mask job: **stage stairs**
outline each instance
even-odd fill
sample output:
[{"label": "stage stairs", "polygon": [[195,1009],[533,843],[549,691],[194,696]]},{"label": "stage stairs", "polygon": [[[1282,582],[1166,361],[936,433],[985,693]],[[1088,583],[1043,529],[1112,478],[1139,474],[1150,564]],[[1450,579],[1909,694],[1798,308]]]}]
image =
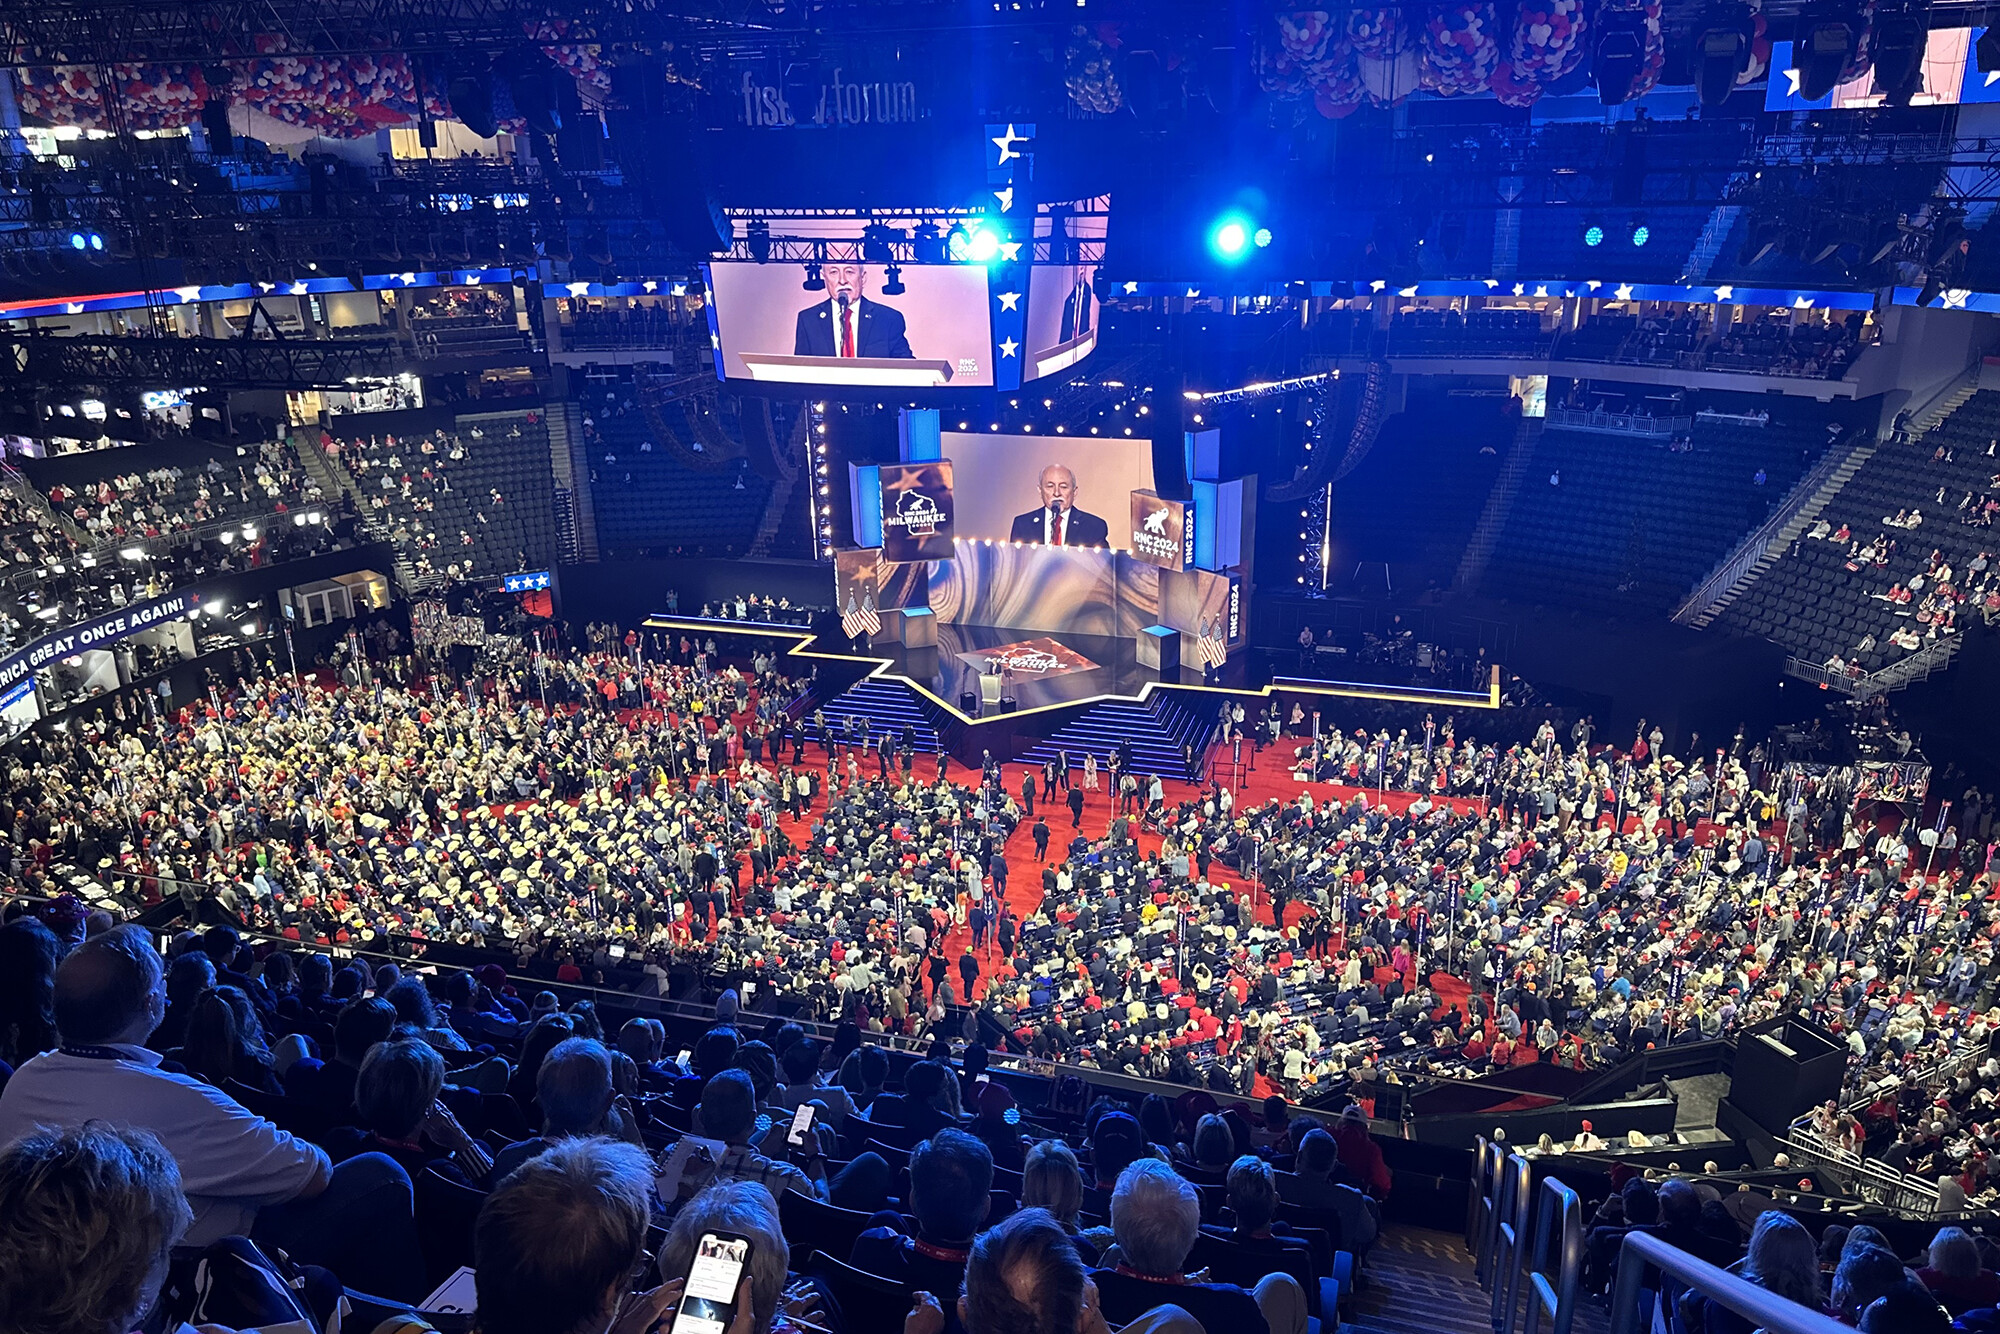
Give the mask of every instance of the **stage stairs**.
[{"label": "stage stairs", "polygon": [[[817,707],[823,710],[828,729],[833,731],[841,745],[849,739],[848,720],[854,716],[869,720],[871,741],[886,732],[899,739],[906,726],[912,731],[918,755],[935,755],[939,747],[940,728],[946,720],[942,710],[915,693],[908,685],[895,680],[863,679]],[[808,717],[807,728],[809,738],[816,744],[822,739]]]},{"label": "stage stairs", "polygon": [[[1174,692],[1155,690],[1144,702],[1104,700],[1019,756],[1021,762],[1044,763],[1066,749],[1073,769],[1081,769],[1085,753],[1096,755],[1101,771],[1122,740],[1130,743],[1135,770],[1143,777],[1158,772],[1162,777],[1190,781],[1198,780],[1201,755],[1214,728],[1214,717],[1204,706],[1215,697],[1200,694],[1184,699]],[[1183,745],[1192,741],[1197,755],[1196,772],[1189,773],[1183,757]]]}]

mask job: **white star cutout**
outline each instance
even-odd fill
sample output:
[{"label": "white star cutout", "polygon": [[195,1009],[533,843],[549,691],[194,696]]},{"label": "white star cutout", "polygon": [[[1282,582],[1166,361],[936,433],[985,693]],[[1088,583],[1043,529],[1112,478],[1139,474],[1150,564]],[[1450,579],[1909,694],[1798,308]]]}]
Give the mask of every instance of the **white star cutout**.
[{"label": "white star cutout", "polygon": [[1019,254],[1022,243],[1017,241],[1001,242],[999,249],[1000,258],[1002,262],[1018,262]]},{"label": "white star cutout", "polygon": [[1011,210],[1014,193],[1012,185],[993,192],[1002,212]]},{"label": "white star cutout", "polygon": [[1018,311],[1018,303],[1021,294],[1017,292],[1005,292],[997,294],[997,298],[1003,311]]},{"label": "white star cutout", "polygon": [[658,284],[657,280],[647,280],[643,285],[644,291],[649,294],[657,293]]},{"label": "white star cutout", "polygon": [[1512,294],[1516,296],[1521,296],[1525,294],[1526,289],[1524,283],[1516,283],[1513,287]]},{"label": "white star cutout", "polygon": [[1496,289],[1500,285],[1499,280],[1488,278],[1490,279],[1483,280],[1485,285],[1490,289]]},{"label": "white star cutout", "polygon": [[1622,301],[1631,300],[1633,288],[1632,283],[1624,283],[1619,285],[1614,289],[1615,299]]},{"label": "white star cutout", "polygon": [[262,292],[267,293],[273,292],[276,286],[274,283],[266,282],[258,282],[256,285]]},{"label": "white star cutout", "polygon": [[1386,289],[1386,281],[1377,279],[1370,282],[1370,291],[1373,293],[1380,293]]},{"label": "white star cutout", "polygon": [[307,284],[303,281],[296,281],[289,285],[288,292],[292,295],[303,295],[307,293]]},{"label": "white star cutout", "polygon": [[1589,290],[1594,292],[1599,289],[1604,284],[1599,280],[1589,280],[1586,285]]},{"label": "white star cutout", "polygon": [[1010,337],[999,345],[1003,358],[1010,358],[1016,355],[1020,345]]},{"label": "white star cutout", "polygon": [[1803,310],[1812,308],[1815,301],[1811,298],[1801,296],[1796,298],[1793,304],[1793,308]]},{"label": "white star cutout", "polygon": [[1535,291],[1536,298],[1546,298],[1548,295],[1548,289],[1546,285],[1538,285]]},{"label": "white star cutout", "polygon": [[1801,71],[1797,69],[1788,69],[1786,73],[1789,85],[1788,94],[1794,97],[1801,96]]},{"label": "white star cutout", "polygon": [[1418,288],[1414,284],[1399,291],[1398,295],[1405,298],[1412,298],[1416,296]]},{"label": "white star cutout", "polygon": [[1720,302],[1727,302],[1733,300],[1733,285],[1723,285],[1715,287],[1715,301]]},{"label": "white star cutout", "polygon": [[183,302],[193,303],[199,300],[201,287],[192,285],[173,289]]},{"label": "white star cutout", "polygon": [[1008,123],[1004,135],[989,139],[1000,149],[996,165],[1002,165],[1023,155],[1012,147],[1015,143],[1027,142],[1027,136],[1017,134],[1013,123]]},{"label": "white star cutout", "polygon": [[65,305],[66,314],[79,314],[83,312],[85,307],[83,302],[70,302]]},{"label": "white star cutout", "polygon": [[1986,72],[1983,86],[1987,87],[1991,87],[1996,81],[2000,81],[2000,70]]},{"label": "white star cutout", "polygon": [[417,274],[413,271],[407,271],[396,275],[398,280],[407,286],[416,284],[417,279]]},{"label": "white star cutout", "polygon": [[1970,289],[1947,289],[1942,294],[1942,307],[1949,309],[1953,308],[1962,309],[1967,308],[1967,300],[1971,294]]},{"label": "white star cutout", "polygon": [[1190,287],[1186,290],[1185,297],[1191,299],[1199,297],[1200,293],[1198,288]]},{"label": "white star cutout", "polygon": [[479,285],[482,280],[482,275],[476,272],[468,272],[464,275],[465,285]]},{"label": "white star cutout", "polygon": [[566,284],[570,297],[582,297],[588,294],[591,284],[586,281],[579,281]]},{"label": "white star cutout", "polygon": [[670,289],[670,295],[677,297],[682,297],[686,295],[686,285],[677,283],[672,285]]}]

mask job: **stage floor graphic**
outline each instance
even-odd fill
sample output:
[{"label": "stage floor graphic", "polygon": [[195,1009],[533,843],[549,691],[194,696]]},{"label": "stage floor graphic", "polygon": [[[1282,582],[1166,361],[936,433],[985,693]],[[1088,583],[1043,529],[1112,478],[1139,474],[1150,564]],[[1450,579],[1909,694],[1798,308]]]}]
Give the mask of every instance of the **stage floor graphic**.
[{"label": "stage floor graphic", "polygon": [[976,671],[1009,674],[1014,681],[1043,681],[1077,672],[1096,670],[1099,665],[1082,654],[1052,638],[1045,636],[984,649],[962,651],[955,654],[958,661]]}]

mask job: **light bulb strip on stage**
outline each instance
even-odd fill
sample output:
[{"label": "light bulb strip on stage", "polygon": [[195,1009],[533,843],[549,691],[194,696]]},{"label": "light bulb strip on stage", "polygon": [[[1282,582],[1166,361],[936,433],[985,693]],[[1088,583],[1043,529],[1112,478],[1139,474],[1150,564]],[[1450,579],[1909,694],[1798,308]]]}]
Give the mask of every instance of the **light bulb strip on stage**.
[{"label": "light bulb strip on stage", "polygon": [[1256,382],[1233,389],[1212,391],[1185,391],[1183,397],[1190,402],[1219,405],[1252,400],[1274,395],[1315,388],[1339,377],[1338,370],[1273,381]]},{"label": "light bulb strip on stage", "polygon": [[1486,688],[1479,692],[1439,690],[1277,677],[1270,684],[1252,687],[1225,687],[1156,680],[1145,681],[1135,693],[1105,692],[984,717],[967,714],[922,681],[898,669],[895,659],[867,653],[833,652],[813,649],[821,636],[813,630],[761,622],[748,623],[655,614],[642,623],[647,630],[692,631],[707,635],[746,634],[761,640],[790,639],[786,657],[804,660],[867,664],[871,668],[863,679],[898,681],[958,722],[971,727],[1007,724],[1032,715],[1089,707],[1109,701],[1145,703],[1157,689],[1266,700],[1279,690],[1295,694],[1495,711],[1501,706],[1499,667],[1493,664]]}]

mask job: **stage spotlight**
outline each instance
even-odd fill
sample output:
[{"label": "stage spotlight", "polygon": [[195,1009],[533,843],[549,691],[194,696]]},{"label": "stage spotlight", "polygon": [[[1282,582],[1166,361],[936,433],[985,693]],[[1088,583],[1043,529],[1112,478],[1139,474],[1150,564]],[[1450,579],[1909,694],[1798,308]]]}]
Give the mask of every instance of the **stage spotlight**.
[{"label": "stage spotlight", "polygon": [[827,286],[822,275],[822,266],[817,262],[807,262],[805,266],[806,276],[802,284],[803,291],[815,292],[824,291]]},{"label": "stage spotlight", "polygon": [[1601,224],[1593,223],[1587,226],[1583,234],[1583,240],[1585,245],[1593,248],[1601,245],[1605,237],[1604,229]]},{"label": "stage spotlight", "polygon": [[1873,41],[1875,87],[1890,105],[1908,105],[1912,95],[1921,88],[1923,57],[1928,30],[1920,19],[1906,15],[1895,15],[1877,19]]},{"label": "stage spotlight", "polygon": [[73,250],[80,251],[86,250],[90,244],[88,238],[84,232],[71,232],[68,237],[68,244]]},{"label": "stage spotlight", "polygon": [[888,263],[885,270],[885,279],[880,289],[883,296],[899,296],[905,294],[906,288],[901,278],[902,269],[900,265],[893,263]]},{"label": "stage spotlight", "polygon": [[862,246],[862,258],[865,263],[886,264],[893,258],[891,243],[893,232],[885,225],[871,222],[863,229]]},{"label": "stage spotlight", "polygon": [[1636,82],[1644,71],[1646,39],[1642,18],[1636,13],[1622,12],[1600,16],[1598,41],[1594,51],[1592,70],[1602,105],[1617,105],[1629,100]]},{"label": "stage spotlight", "polygon": [[451,114],[476,136],[483,139],[493,138],[497,133],[497,123],[493,108],[493,83],[490,67],[483,69],[464,69],[455,74],[447,81],[446,96]]},{"label": "stage spotlight", "polygon": [[746,243],[753,259],[759,263],[767,262],[771,252],[771,235],[768,223],[760,218],[750,222],[746,229]]},{"label": "stage spotlight", "polygon": [[1236,263],[1246,258],[1258,229],[1252,221],[1238,212],[1219,217],[1211,226],[1208,233],[1208,247],[1212,255],[1225,263]]},{"label": "stage spotlight", "polygon": [[963,258],[976,263],[988,263],[999,255],[1003,239],[997,232],[982,225],[975,225],[966,238],[963,248]]},{"label": "stage spotlight", "polygon": [[1643,247],[1650,241],[1650,227],[1643,223],[1637,223],[1632,226],[1629,236],[1631,245],[1635,247]]},{"label": "stage spotlight", "polygon": [[1849,16],[1814,19],[1802,18],[1798,37],[1793,46],[1793,68],[1798,74],[1798,93],[1804,100],[1815,101],[1828,97],[1837,85],[1842,72],[1855,54],[1857,35],[1855,25]]},{"label": "stage spotlight", "polygon": [[1273,238],[1270,229],[1266,227],[1260,227],[1253,234],[1252,239],[1254,244],[1259,248],[1267,248],[1271,243]]},{"label": "stage spotlight", "polygon": [[1696,42],[1698,95],[1703,107],[1717,107],[1723,105],[1735,90],[1737,79],[1747,67],[1751,52],[1750,37],[1740,13],[1701,32]]}]

